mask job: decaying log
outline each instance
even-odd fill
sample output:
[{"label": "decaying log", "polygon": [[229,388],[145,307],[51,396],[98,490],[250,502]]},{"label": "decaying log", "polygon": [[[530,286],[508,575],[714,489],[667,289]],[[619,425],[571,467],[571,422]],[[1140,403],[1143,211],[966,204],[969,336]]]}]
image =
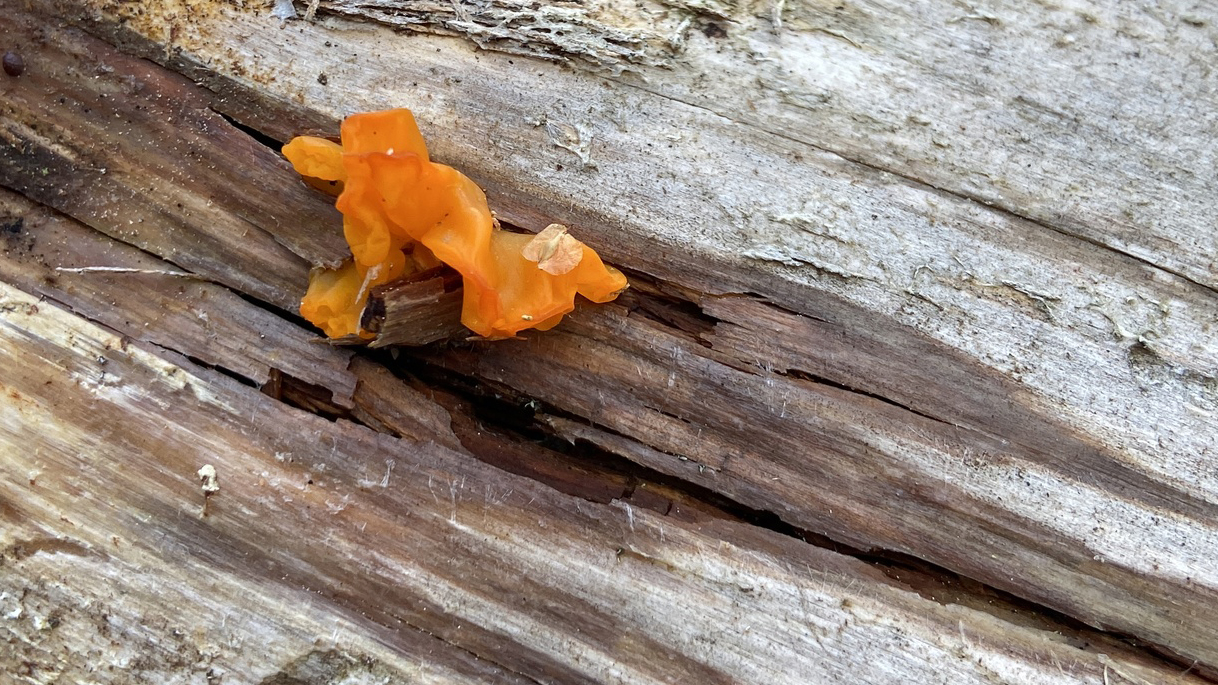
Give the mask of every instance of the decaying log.
[{"label": "decaying log", "polygon": [[[343,678],[464,682],[1198,682],[1218,665],[1218,478],[1211,466],[1218,412],[1217,253],[1211,222],[1214,91],[1190,55],[1215,37],[1218,15],[1169,2],[1145,17],[1132,8],[848,4],[644,3],[633,6],[318,2],[313,20],[283,20],[267,4],[1,1],[0,45],[22,53],[25,73],[0,80],[0,379],[1,665],[20,665],[28,682],[89,678],[124,683],[123,663],[155,683],[201,675],[230,682],[342,682]],[[611,306],[581,307],[558,328],[517,341],[465,341],[391,353],[324,346],[293,317],[309,269],[344,257],[338,215],[267,147],[298,133],[333,133],[344,114],[393,106],[414,108],[436,158],[470,173],[506,222],[537,228],[559,220],[634,278],[633,289]],[[454,284],[431,281],[379,291],[386,314],[425,301],[456,307]],[[394,327],[380,343],[439,339],[442,327]],[[205,499],[195,475],[205,463],[217,468],[221,491]]]},{"label": "decaying log", "polygon": [[[92,676],[121,682],[182,680],[190,672],[235,682],[277,682],[326,662],[345,672],[402,684],[424,676],[448,682],[845,682],[897,678],[912,682],[1097,682],[1107,673],[1154,682],[1171,673],[1112,642],[1103,654],[1084,652],[1047,631],[1022,628],[981,612],[924,598],[864,563],[751,526],[706,520],[696,526],[621,504],[610,506],[582,501],[470,459],[437,444],[400,439],[301,412],[188,361],[176,366],[54,305],[0,284],[0,340],[10,361],[0,414],[5,548],[0,583],[5,639],[0,658],[35,683]],[[215,468],[220,490],[206,499],[195,474],[205,464]],[[334,673],[308,682],[342,682]]]}]

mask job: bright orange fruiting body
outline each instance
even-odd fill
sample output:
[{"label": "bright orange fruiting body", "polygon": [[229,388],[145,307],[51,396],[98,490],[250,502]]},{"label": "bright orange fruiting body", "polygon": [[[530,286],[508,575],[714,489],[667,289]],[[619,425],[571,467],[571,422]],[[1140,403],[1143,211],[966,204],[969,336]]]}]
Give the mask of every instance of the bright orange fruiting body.
[{"label": "bright orange fruiting body", "polygon": [[555,275],[523,255],[533,236],[502,231],[495,224],[483,192],[472,180],[450,167],[432,162],[410,110],[398,109],[350,116],[341,125],[341,145],[317,137],[297,137],[282,149],[299,173],[315,180],[342,183],[336,206],[344,216],[344,232],[354,259],[339,269],[314,272],[301,306],[301,314],[331,337],[368,336],[358,325],[370,288],[414,272],[446,263],[462,275],[464,290],[463,325],[486,338],[508,338],[527,328],[547,330],[573,309],[576,293],[596,302],[608,302],[627,286],[626,278],[617,270],[604,264],[594,250],[571,239],[584,253],[569,270]]}]

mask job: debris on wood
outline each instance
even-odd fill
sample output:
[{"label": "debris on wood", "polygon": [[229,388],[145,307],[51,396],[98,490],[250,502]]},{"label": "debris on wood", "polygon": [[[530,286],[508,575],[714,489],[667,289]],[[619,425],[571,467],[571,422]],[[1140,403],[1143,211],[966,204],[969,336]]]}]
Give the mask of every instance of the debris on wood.
[{"label": "debris on wood", "polygon": [[470,332],[461,324],[463,293],[459,274],[450,268],[440,267],[416,274],[372,289],[360,324],[362,328],[376,336],[369,344],[373,348],[393,345],[419,346],[442,340],[463,337]]}]

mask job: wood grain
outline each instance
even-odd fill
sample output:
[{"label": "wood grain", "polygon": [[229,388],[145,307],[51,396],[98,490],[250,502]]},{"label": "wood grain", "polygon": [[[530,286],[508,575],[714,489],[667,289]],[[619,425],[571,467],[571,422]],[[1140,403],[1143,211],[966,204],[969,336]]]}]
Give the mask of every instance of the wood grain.
[{"label": "wood grain", "polygon": [[[67,214],[84,218],[96,230],[151,252],[182,267],[286,309],[295,309],[310,263],[336,266],[344,250],[340,234],[317,227],[333,226],[339,215],[325,198],[283,172],[289,168],[283,159],[234,127],[210,107],[210,98],[189,80],[122,53],[82,32],[41,26],[41,21],[13,13],[5,27],[6,44],[20,48],[31,66],[20,78],[0,81],[5,117],[0,172],[9,188]],[[35,34],[51,40],[34,41]]]},{"label": "wood grain", "polygon": [[98,232],[0,188],[0,222],[7,226],[0,249],[0,279],[83,313],[130,339],[168,348],[204,364],[222,368],[259,386],[269,383],[275,371],[329,390],[330,400],[341,407],[353,407],[356,379],[347,369],[351,354],[318,341],[318,336],[265,309],[253,305],[227,289]]},{"label": "wood grain", "polygon": [[[1128,653],[1094,654],[1070,646],[1051,633],[1016,627],[979,612],[926,600],[858,561],[741,524],[707,522],[694,526],[629,507],[581,501],[474,461],[433,443],[398,439],[294,409],[207,369],[171,364],[80,318],[0,284],[0,339],[14,371],[3,380],[0,431],[4,558],[4,663],[24,665],[30,683],[87,674],[111,682],[181,678],[189,671],[233,682],[272,682],[308,668],[379,675],[392,683],[424,678],[447,682],[815,682],[898,678],[918,682],[985,683],[997,678],[1030,683],[1096,682],[1110,672],[1137,681],[1196,683]],[[221,490],[211,498],[206,517],[195,471],[205,463],[216,467]],[[914,645],[923,658],[904,657]]]},{"label": "wood grain", "polygon": [[[765,368],[764,360],[742,362],[739,357],[709,353],[698,343],[607,307],[577,315],[561,332],[472,352],[437,354],[433,361],[516,389],[585,418],[594,428],[560,430],[568,438],[585,440],[656,469],[722,493],[749,506],[776,512],[788,522],[863,549],[878,547],[915,555],[1101,626],[1117,626],[1191,654],[1208,654],[1217,639],[1204,619],[1218,603],[1194,557],[1214,545],[1215,506],[1152,480],[1064,428],[1018,410],[1018,405],[999,407],[984,428],[921,415],[875,397]],[[805,348],[805,331],[765,328],[762,346]],[[1188,579],[1175,576],[1165,568],[1168,558],[1190,568]],[[991,433],[1005,414],[1010,437]]]},{"label": "wood grain", "polygon": [[[555,486],[538,507],[560,528],[549,550],[515,548],[539,534],[531,519],[506,516],[495,530],[508,548],[464,547],[450,586],[508,588],[479,567],[556,568],[613,536],[580,513],[689,530],[634,558],[672,573],[680,550],[778,545],[774,563],[747,571],[801,587],[793,556],[830,554],[714,512],[662,519],[623,502],[631,478],[594,468],[564,474],[566,454],[534,444],[538,434],[607,459],[614,454],[690,487],[652,506],[665,513],[690,492],[704,492],[864,553],[908,555],[1165,651],[1195,673],[1218,664],[1218,581],[1209,562],[1218,552],[1218,476],[1211,467],[1218,401],[1213,237],[1204,199],[1216,190],[1203,131],[1216,103],[1184,49],[1214,32],[1211,18],[1168,3],[1152,25],[1097,4],[1039,10],[1002,4],[917,10],[872,3],[845,6],[641,4],[620,17],[598,4],[582,5],[584,31],[636,30],[657,59],[609,64],[553,50],[540,62],[476,37],[451,5],[431,15],[442,29],[421,36],[325,14],[355,5],[325,4],[317,22],[282,22],[263,8],[221,3],[7,3],[0,37],[26,54],[26,75],[1,81],[0,183],[27,197],[3,196],[4,222],[41,216],[7,235],[2,280],[59,302],[225,388],[189,356],[261,385],[283,374],[326,389],[300,406],[366,423],[384,436],[260,400],[276,421],[331,438],[323,448],[372,455],[355,481],[394,479],[387,455],[412,438],[476,470],[471,454],[525,476],[506,488]],[[278,316],[294,310],[309,265],[341,257],[335,214],[268,150],[218,114],[275,139],[302,132],[333,133],[344,113],[405,105],[414,108],[436,157],[476,177],[505,221],[536,228],[559,220],[631,274],[635,287],[618,305],[581,309],[557,330],[519,342],[465,345],[399,356],[396,373],[428,372],[475,398],[507,393],[531,409],[490,429],[465,398],[407,388],[374,357],[309,347],[306,333]],[[930,606],[914,642],[821,633],[815,649],[795,627],[821,620],[803,615],[779,628],[782,601],[733,609],[663,575],[630,576],[603,595],[551,573],[526,586],[529,597],[562,596],[548,618],[508,641],[504,618],[480,609],[436,619],[417,613],[422,584],[401,591],[378,569],[332,595],[367,614],[358,653],[395,645],[380,632],[400,618],[478,656],[514,652],[503,677],[658,681],[675,676],[669,665],[627,674],[595,669],[624,652],[674,659],[698,679],[773,682],[796,675],[816,681],[1118,678],[1115,669],[1038,671],[1073,652],[1053,652],[1004,617],[974,615],[1020,675],[935,670],[941,654],[974,642],[951,607]],[[253,532],[232,556],[266,560],[253,580],[292,566],[287,585],[344,587],[314,549],[267,553],[268,544],[322,524],[278,508],[284,527]],[[208,443],[248,470],[282,434],[259,423],[233,445]],[[294,642],[296,669],[343,669],[345,656]],[[831,555],[847,582],[892,584],[867,563]],[[885,593],[869,618],[904,626],[909,606]],[[312,630],[340,610],[325,607],[313,618],[282,615],[279,635]],[[730,629],[761,611],[770,631],[762,647]],[[192,279],[144,273],[51,272],[95,265],[191,273]],[[153,478],[120,506],[143,507],[169,482]],[[192,311],[242,312],[252,320],[199,325]],[[64,341],[44,337],[20,359],[52,359]],[[129,441],[112,430],[96,446],[109,464]],[[365,565],[345,530],[324,545]],[[715,637],[696,641],[658,618],[672,615]],[[101,588],[80,582],[61,598],[83,604]],[[1172,677],[1154,661],[1131,676],[1154,682]],[[455,651],[436,667],[465,675],[470,665]],[[32,199],[109,236],[91,238]],[[163,570],[164,582],[188,594],[195,581]],[[374,489],[353,494],[406,517]],[[251,352],[247,340],[274,329],[273,345]],[[46,236],[74,236],[71,251],[35,239]],[[129,391],[157,397],[153,373]],[[403,522],[378,524],[414,541]],[[37,525],[60,526],[45,507]],[[125,55],[110,42],[170,68]]]}]

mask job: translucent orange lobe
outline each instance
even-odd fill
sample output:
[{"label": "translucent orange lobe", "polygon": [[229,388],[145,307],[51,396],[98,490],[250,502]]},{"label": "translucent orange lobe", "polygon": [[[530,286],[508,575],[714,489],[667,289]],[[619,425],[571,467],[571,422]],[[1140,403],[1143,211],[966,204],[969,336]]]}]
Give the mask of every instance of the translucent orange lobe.
[{"label": "translucent orange lobe", "polygon": [[605,265],[593,250],[566,233],[565,227],[552,226],[539,237],[502,231],[496,226],[482,190],[470,179],[451,167],[431,162],[412,114],[405,108],[351,116],[342,123],[341,146],[321,138],[299,137],[284,146],[284,153],[303,176],[344,183],[336,206],[344,216],[344,232],[354,259],[340,269],[314,272],[300,313],[332,337],[366,335],[358,324],[371,287],[444,262],[462,275],[464,291],[463,325],[485,338],[508,338],[527,328],[549,329],[573,308],[576,293],[596,302],[609,302],[628,285],[621,272]]}]

